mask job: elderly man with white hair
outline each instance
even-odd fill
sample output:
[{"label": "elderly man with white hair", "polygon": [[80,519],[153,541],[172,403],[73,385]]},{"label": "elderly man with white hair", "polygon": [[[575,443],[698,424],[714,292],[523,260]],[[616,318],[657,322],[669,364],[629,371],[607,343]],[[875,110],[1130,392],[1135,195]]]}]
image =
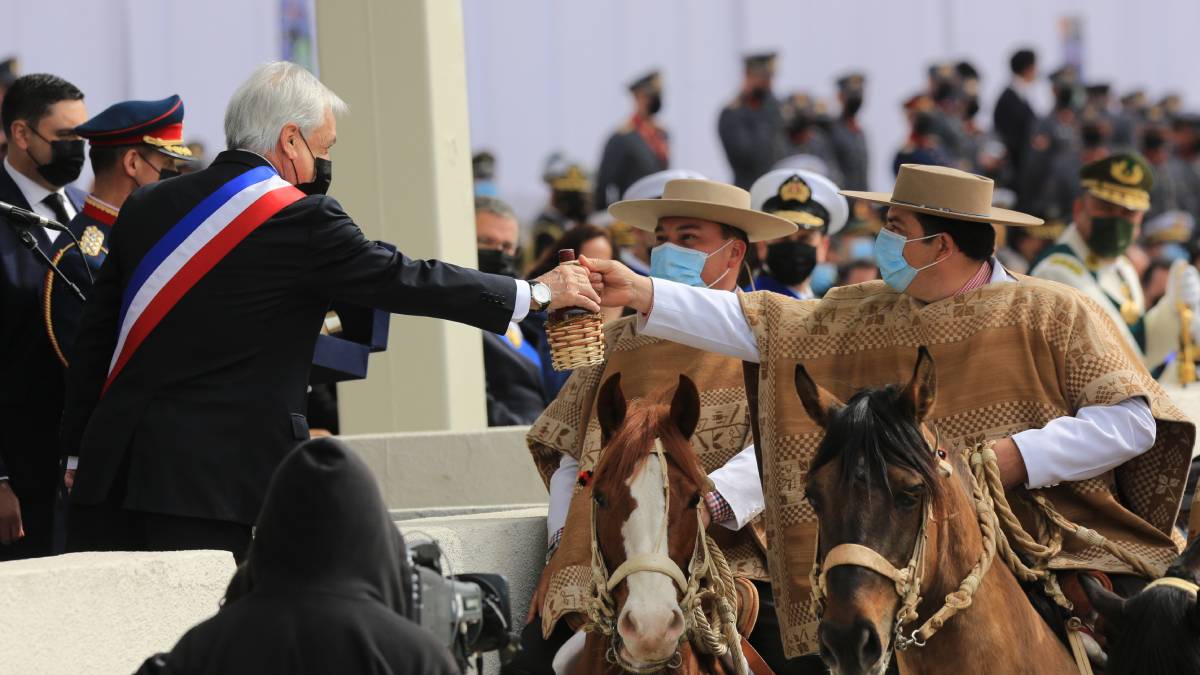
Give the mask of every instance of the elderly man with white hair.
[{"label": "elderly man with white hair", "polygon": [[62,452],[78,458],[77,475],[67,475],[72,492],[68,545],[69,550],[150,550],[221,549],[243,556],[273,470],[290,449],[308,437],[304,398],[314,344],[330,301],[340,300],[400,313],[443,318],[499,333],[529,312],[577,305],[597,311],[597,297],[582,270],[557,270],[529,283],[430,260],[412,260],[388,246],[369,241],[336,201],[325,194],[332,176],[330,154],[336,140],[336,115],[346,112],[346,104],[305,69],[283,62],[262,65],[233,95],[224,117],[228,148],[206,169],[134,191],[115,223],[109,253],[87,304],[71,363],[62,432]]}]

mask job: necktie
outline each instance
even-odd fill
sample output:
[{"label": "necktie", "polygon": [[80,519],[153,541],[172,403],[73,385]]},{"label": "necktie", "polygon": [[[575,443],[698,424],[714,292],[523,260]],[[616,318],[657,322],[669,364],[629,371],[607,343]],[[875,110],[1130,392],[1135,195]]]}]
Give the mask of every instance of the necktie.
[{"label": "necktie", "polygon": [[69,224],[70,218],[67,211],[61,194],[56,192],[52,192],[43,199],[42,203],[49,207],[55,215],[55,219],[61,224],[65,226]]}]

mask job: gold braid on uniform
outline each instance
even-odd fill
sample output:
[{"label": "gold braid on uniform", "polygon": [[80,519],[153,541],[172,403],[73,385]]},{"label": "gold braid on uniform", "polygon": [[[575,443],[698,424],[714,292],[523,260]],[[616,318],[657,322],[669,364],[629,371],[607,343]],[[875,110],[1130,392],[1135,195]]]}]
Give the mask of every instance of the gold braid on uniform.
[{"label": "gold braid on uniform", "polygon": [[[46,272],[43,295],[43,313],[44,323],[50,343],[57,357],[64,367],[69,367],[68,361],[56,337],[51,316],[51,307],[54,277],[54,272],[52,268]],[[54,257],[51,262],[52,266],[57,266],[67,251],[76,246],[73,242],[63,247]]]}]

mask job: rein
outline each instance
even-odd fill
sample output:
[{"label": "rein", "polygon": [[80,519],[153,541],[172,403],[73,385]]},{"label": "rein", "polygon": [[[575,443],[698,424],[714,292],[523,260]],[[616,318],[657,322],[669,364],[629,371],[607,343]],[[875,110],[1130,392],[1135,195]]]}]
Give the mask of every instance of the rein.
[{"label": "rein", "polygon": [[[680,667],[683,658],[677,647],[672,657],[641,666],[628,663],[621,655],[619,633],[616,629],[616,607],[612,592],[630,575],[637,572],[651,572],[668,576],[682,595],[679,604],[684,613],[685,627],[679,638],[679,645],[692,636],[699,638],[699,646],[705,653],[720,657],[735,649],[733,656],[737,675],[750,675],[740,649],[741,639],[737,632],[733,603],[736,596],[732,572],[720,548],[707,535],[700,510],[696,509],[697,539],[688,567],[690,575],[686,576],[666,551],[658,550],[629,557],[609,575],[596,535],[597,508],[594,498],[591,504],[591,557],[592,577],[586,610],[590,624],[584,629],[599,632],[609,638],[610,644],[605,657],[608,662],[630,673],[647,674]],[[668,541],[667,531],[670,511],[670,482],[665,451],[661,439],[655,438],[652,454],[659,462],[665,503],[663,523],[657,542]],[[705,601],[711,601],[712,609],[707,613],[704,608]]]}]

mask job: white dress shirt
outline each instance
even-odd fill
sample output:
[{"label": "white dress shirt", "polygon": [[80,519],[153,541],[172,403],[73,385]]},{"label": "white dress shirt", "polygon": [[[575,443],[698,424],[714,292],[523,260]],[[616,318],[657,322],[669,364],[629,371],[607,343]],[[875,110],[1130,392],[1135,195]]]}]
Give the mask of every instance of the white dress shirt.
[{"label": "white dress shirt", "polygon": [[[52,220],[58,220],[58,215],[47,205],[43,201],[51,192],[15,169],[6,157],[2,165],[30,205],[33,212]],[[53,191],[60,195],[68,216],[72,220],[77,214],[76,209],[66,194],[64,188]],[[42,229],[48,239],[52,244],[61,233],[56,230]],[[61,223],[65,226],[70,223]]]},{"label": "white dress shirt", "polygon": [[[1090,406],[1082,408],[1075,415],[1055,419],[1042,428],[1020,432],[1013,437],[1025,463],[1028,475],[1027,487],[1036,488],[1094,477],[1120,465],[1148,450],[1155,441],[1156,425],[1147,402],[1141,398],[1132,398],[1111,406]],[[649,316],[639,315],[639,330],[650,336],[670,340],[755,363],[759,362],[759,351],[754,335],[744,318],[738,298],[727,292],[694,287],[654,278],[653,309]],[[1015,281],[993,257],[993,274],[989,284]],[[739,508],[722,492],[736,512]]]}]

